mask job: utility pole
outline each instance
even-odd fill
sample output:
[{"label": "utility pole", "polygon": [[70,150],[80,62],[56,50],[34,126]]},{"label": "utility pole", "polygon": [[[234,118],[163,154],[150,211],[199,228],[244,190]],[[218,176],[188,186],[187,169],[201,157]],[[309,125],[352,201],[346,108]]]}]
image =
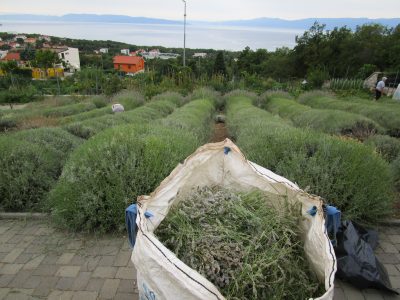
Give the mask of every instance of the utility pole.
[{"label": "utility pole", "polygon": [[185,68],[186,64],[186,0],[182,0],[184,3],[184,42],[183,59],[183,65]]}]

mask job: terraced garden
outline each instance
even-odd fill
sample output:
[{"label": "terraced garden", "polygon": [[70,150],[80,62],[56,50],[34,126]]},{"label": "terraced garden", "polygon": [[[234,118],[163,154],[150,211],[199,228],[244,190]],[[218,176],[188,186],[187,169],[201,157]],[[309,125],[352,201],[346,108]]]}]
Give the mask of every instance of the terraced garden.
[{"label": "terraced garden", "polygon": [[[202,89],[187,97],[174,93],[161,94],[146,102],[140,94],[133,92],[123,92],[109,99],[100,96],[86,99],[75,99],[70,97],[49,99],[43,102],[33,103],[22,109],[1,111],[0,126],[3,131],[0,136],[0,210],[5,211],[37,211],[49,213],[57,225],[76,231],[120,231],[124,229],[124,209],[140,195],[149,193],[170,173],[175,166],[202,145],[212,140],[212,126],[218,110],[225,108],[227,132],[249,159],[297,183],[308,192],[323,197],[327,203],[338,206],[347,218],[363,222],[372,223],[392,215],[400,186],[400,117],[400,106],[395,103],[374,103],[361,99],[340,99],[330,94],[312,92],[295,99],[288,94],[267,93],[261,96],[243,91],[236,91],[222,97],[212,91]],[[112,114],[111,103],[123,103],[126,112]]]}]

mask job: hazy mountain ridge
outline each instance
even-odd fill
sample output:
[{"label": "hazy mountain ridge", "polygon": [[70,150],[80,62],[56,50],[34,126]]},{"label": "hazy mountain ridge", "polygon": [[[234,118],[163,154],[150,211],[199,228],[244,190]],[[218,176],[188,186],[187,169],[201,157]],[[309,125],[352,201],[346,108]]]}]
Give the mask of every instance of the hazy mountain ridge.
[{"label": "hazy mountain ridge", "polygon": [[61,16],[38,15],[28,14],[4,14],[0,16],[0,21],[27,21],[60,22],[92,22],[115,23],[125,23],[148,24],[180,24],[183,22],[179,21],[141,17],[133,17],[122,15],[108,15],[86,14],[68,14]]},{"label": "hazy mountain ridge", "polygon": [[[394,27],[400,24],[400,18],[381,18],[377,19],[361,18],[311,18],[295,20],[287,20],[276,18],[261,18],[246,20],[234,20],[217,22],[199,21],[193,21],[189,18],[188,23],[193,25],[232,26],[262,27],[275,28],[301,29],[304,30],[309,29],[316,20],[322,24],[327,24],[326,29],[332,29],[335,27],[341,27],[346,26],[353,29],[360,25],[368,23],[379,23],[390,27]],[[61,16],[38,15],[28,14],[1,14],[0,21],[31,21],[54,22],[89,22],[116,23],[149,24],[169,24],[173,25],[182,24],[182,21],[142,17],[134,17],[122,15],[108,15],[86,14],[68,14]]]}]

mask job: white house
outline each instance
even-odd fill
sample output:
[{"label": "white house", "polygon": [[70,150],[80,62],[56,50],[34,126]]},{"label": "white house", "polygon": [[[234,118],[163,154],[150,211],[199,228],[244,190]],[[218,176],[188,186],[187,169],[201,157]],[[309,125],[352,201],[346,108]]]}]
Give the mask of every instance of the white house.
[{"label": "white house", "polygon": [[205,58],[207,55],[207,53],[194,53],[193,57],[195,58],[200,57],[201,58]]},{"label": "white house", "polygon": [[51,49],[54,51],[58,54],[58,56],[66,65],[71,71],[75,71],[80,70],[80,63],[79,52],[78,48],[64,47],[66,48],[61,48]]},{"label": "white house", "polygon": [[27,39],[27,36],[23,35],[17,35],[14,37],[14,41],[17,41],[17,39],[22,39],[23,40]]},{"label": "white house", "polygon": [[177,58],[179,55],[180,54],[170,53],[160,53],[158,57],[160,59],[164,59],[164,60]]},{"label": "white house", "polygon": [[3,50],[5,51],[0,50],[0,59],[2,59],[7,55],[8,51],[9,50]]},{"label": "white house", "polygon": [[49,42],[51,41],[51,39],[49,36],[45,35],[42,35],[38,38],[44,40],[46,41]]},{"label": "white house", "polygon": [[107,48],[100,48],[99,51],[100,53],[107,54],[109,51],[109,49]]},{"label": "white house", "polygon": [[120,53],[121,51],[121,54],[128,55],[130,54],[130,50],[128,49],[121,49]]}]

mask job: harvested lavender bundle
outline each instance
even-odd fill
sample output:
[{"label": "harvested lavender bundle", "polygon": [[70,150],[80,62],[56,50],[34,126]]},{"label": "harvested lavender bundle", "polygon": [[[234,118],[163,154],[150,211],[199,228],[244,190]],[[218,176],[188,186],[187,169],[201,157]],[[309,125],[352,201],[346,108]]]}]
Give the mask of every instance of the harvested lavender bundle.
[{"label": "harvested lavender bundle", "polygon": [[223,295],[229,300],[244,299],[305,299],[323,294],[324,289],[310,269],[304,255],[304,251],[299,233],[299,223],[301,216],[301,204],[290,204],[284,196],[268,194],[257,190],[247,193],[239,193],[219,187],[204,187],[195,189],[177,201],[177,205],[172,208],[155,233],[163,244],[176,254],[178,258],[193,269],[197,271],[218,287]]}]

